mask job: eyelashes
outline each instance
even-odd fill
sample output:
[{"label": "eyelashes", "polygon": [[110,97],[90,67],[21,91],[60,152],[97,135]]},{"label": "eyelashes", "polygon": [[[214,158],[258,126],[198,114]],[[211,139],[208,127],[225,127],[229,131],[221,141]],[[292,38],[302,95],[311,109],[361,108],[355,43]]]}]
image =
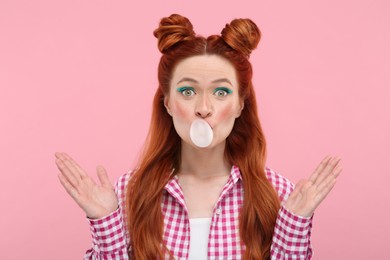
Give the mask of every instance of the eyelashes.
[{"label": "eyelashes", "polygon": [[227,96],[227,95],[232,93],[232,90],[228,89],[230,88],[223,87],[219,87],[217,88],[216,88],[213,94],[214,94],[219,97],[222,97]]},{"label": "eyelashes", "polygon": [[187,97],[189,97],[195,95],[195,92],[193,87],[189,87],[185,86],[186,87],[181,87],[176,90],[181,93],[183,95]]},{"label": "eyelashes", "polygon": [[[217,87],[212,93],[218,97],[224,97],[232,93],[233,91],[230,89],[226,87]],[[185,86],[177,89],[177,91],[183,95],[183,96],[190,97],[196,94],[196,93],[193,87]]]}]

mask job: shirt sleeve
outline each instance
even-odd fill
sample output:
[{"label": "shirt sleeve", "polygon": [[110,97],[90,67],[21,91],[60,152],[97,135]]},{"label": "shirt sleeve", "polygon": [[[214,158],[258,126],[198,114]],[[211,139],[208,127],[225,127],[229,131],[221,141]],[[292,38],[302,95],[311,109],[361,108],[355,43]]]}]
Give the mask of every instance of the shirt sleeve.
[{"label": "shirt sleeve", "polygon": [[92,247],[85,252],[84,260],[98,260],[129,259],[128,250],[130,242],[126,227],[124,209],[125,188],[130,176],[130,171],[120,177],[116,183],[115,189],[118,199],[119,205],[118,209],[107,216],[99,219],[91,219],[87,218],[90,228],[92,239]]},{"label": "shirt sleeve", "polygon": [[312,255],[312,252],[310,240],[312,223],[312,217],[308,218],[302,217],[295,215],[287,210],[283,205],[279,211],[279,212],[275,226],[273,238],[271,246],[271,259],[279,260],[302,259],[302,260],[311,259]]},{"label": "shirt sleeve", "polygon": [[275,188],[281,201],[282,206],[279,210],[274,230],[273,240],[271,246],[271,259],[276,260],[307,260],[311,259],[312,255],[311,241],[310,241],[313,216],[309,218],[298,216],[289,211],[283,206],[285,202],[294,188],[294,184],[284,177],[272,171],[271,169],[267,168],[266,173],[268,178]]}]

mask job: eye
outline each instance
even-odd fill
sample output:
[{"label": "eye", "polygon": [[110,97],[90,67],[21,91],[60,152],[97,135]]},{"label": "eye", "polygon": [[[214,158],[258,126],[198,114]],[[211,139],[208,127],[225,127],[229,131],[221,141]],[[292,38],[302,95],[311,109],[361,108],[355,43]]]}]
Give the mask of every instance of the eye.
[{"label": "eye", "polygon": [[216,95],[218,97],[224,97],[233,92],[230,89],[222,87],[223,88],[218,88],[214,91],[214,95]]},{"label": "eye", "polygon": [[187,90],[183,90],[182,93],[184,96],[191,96],[195,94],[195,92],[191,89],[185,89]]},{"label": "eye", "polygon": [[195,92],[193,88],[191,87],[182,87],[177,89],[179,93],[180,92],[183,95],[187,97],[189,97],[195,95]]},{"label": "eye", "polygon": [[217,90],[215,93],[216,96],[221,97],[226,96],[228,93],[224,90]]}]

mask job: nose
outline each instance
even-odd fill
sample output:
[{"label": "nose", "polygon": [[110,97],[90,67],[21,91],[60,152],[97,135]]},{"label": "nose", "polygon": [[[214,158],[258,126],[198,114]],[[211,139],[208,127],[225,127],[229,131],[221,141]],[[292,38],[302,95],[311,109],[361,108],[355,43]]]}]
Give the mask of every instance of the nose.
[{"label": "nose", "polygon": [[208,97],[206,95],[202,97],[199,97],[199,99],[196,105],[195,111],[195,115],[198,117],[202,118],[206,118],[212,115],[212,106],[210,101]]}]

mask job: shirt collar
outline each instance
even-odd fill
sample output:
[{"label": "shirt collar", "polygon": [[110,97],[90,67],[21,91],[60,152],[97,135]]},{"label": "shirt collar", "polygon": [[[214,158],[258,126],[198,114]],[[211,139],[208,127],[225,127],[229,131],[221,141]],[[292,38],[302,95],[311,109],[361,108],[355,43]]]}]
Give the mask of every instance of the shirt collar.
[{"label": "shirt collar", "polygon": [[[238,182],[238,181],[243,179],[242,178],[239,168],[237,167],[239,166],[233,165],[230,172],[230,177],[228,181],[228,183],[231,182],[234,184]],[[178,180],[178,176],[176,175],[172,178],[171,178],[165,186],[165,190],[171,190],[172,188],[176,188],[175,189],[179,186]],[[173,169],[171,174],[175,171]]]}]

